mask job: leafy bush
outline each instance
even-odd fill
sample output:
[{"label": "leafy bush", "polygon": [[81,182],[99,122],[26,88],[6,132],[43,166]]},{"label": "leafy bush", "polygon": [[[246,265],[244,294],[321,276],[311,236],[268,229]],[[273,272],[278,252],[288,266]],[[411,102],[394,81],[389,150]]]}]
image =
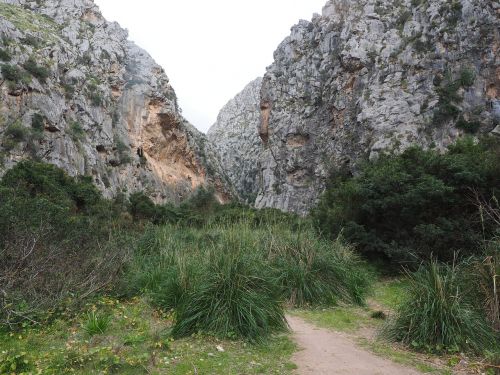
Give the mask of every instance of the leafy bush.
[{"label": "leafy bush", "polygon": [[484,196],[498,196],[500,185],[500,145],[493,140],[484,140],[477,144],[469,137],[451,146],[446,154],[440,154],[433,150],[425,151],[415,146],[398,155],[386,155],[373,162],[368,162],[361,166],[359,175],[355,177],[339,174],[330,181],[330,185],[312,214],[315,225],[323,235],[335,238],[342,232],[346,239],[367,256],[376,257],[383,255],[394,261],[412,262],[430,258],[431,254],[443,260],[453,260],[455,252],[460,251],[462,256],[473,255],[484,237],[491,238],[495,233],[496,226],[488,219],[482,224],[472,193],[473,188]]},{"label": "leafy bush", "polygon": [[21,70],[17,67],[12,65],[4,64],[1,65],[2,75],[5,80],[6,80],[14,82],[21,82],[23,78],[23,74]]},{"label": "leafy bush", "polygon": [[500,274],[500,239],[496,239],[488,242],[484,254],[469,260],[467,272],[464,276],[464,285],[469,288],[470,294],[475,305],[481,308],[493,328],[500,333],[500,295],[498,282],[498,278]]},{"label": "leafy bush", "polygon": [[15,141],[16,142],[21,142],[25,141],[28,135],[28,129],[23,126],[18,120],[7,127],[4,134],[7,137]]},{"label": "leafy bush", "polygon": [[8,350],[6,351],[0,351],[0,373],[5,374],[21,374],[28,373],[28,371],[32,370],[32,364],[28,361],[26,352],[18,352],[14,350]]},{"label": "leafy bush", "polygon": [[69,124],[68,134],[69,133],[73,141],[78,143],[79,142],[84,139],[85,135],[85,131],[82,127],[81,124],[75,121],[71,121]]},{"label": "leafy bush", "polygon": [[495,346],[495,337],[493,331],[479,311],[470,302],[469,297],[463,286],[462,271],[459,266],[443,264],[433,260],[409,276],[409,282],[405,300],[397,309],[395,317],[391,318],[383,330],[383,335],[391,340],[400,341],[418,348],[433,351],[453,351],[470,350],[480,354]]},{"label": "leafy bush", "polygon": [[21,162],[6,173],[0,184],[0,283],[2,290],[0,297],[0,326],[14,328],[22,324],[40,324],[54,316],[63,309],[77,306],[81,300],[113,285],[119,275],[130,247],[133,243],[131,235],[121,229],[126,225],[111,202],[104,200],[89,179],[82,178],[78,179],[72,178],[56,167],[36,162]]},{"label": "leafy bush", "polygon": [[32,120],[31,124],[32,128],[36,130],[37,131],[43,131],[45,126],[44,124],[45,120],[44,116],[40,115],[39,113],[35,113],[32,118]]},{"label": "leafy bush", "polygon": [[11,56],[9,52],[7,50],[0,48],[0,60],[3,61],[9,61],[11,60]]},{"label": "leafy bush", "polygon": [[49,76],[50,75],[50,71],[45,67],[38,65],[34,59],[30,57],[23,65],[24,69],[25,69],[41,82],[46,82],[46,80]]},{"label": "leafy bush", "polygon": [[460,129],[465,130],[463,131],[470,134],[474,134],[477,133],[481,126],[481,123],[478,121],[468,121],[462,116],[461,115],[457,121],[456,126],[456,127]]}]

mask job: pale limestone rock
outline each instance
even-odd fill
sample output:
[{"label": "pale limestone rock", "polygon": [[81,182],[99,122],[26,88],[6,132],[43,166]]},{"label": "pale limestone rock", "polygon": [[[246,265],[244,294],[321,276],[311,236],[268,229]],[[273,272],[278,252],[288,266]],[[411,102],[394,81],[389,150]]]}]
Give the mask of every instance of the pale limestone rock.
[{"label": "pale limestone rock", "polygon": [[[30,57],[49,70],[49,76],[45,83],[33,77],[27,82],[17,84],[4,82],[0,88],[1,112],[0,134],[1,174],[21,160],[33,157],[55,164],[73,175],[91,176],[98,187],[110,198],[120,192],[128,194],[137,191],[144,191],[157,202],[178,202],[199,186],[215,185],[220,200],[228,200],[228,190],[215,155],[205,137],[184,120],[180,113],[175,93],[161,67],[143,50],[127,40],[127,32],[116,23],[107,22],[92,0],[46,0],[40,1],[0,0],[0,47],[8,52],[13,58],[3,64],[21,67]],[[29,133],[25,140],[13,145],[5,136],[6,129],[14,123],[20,124]],[[44,131],[35,134],[30,128],[35,115],[43,115]]]}]

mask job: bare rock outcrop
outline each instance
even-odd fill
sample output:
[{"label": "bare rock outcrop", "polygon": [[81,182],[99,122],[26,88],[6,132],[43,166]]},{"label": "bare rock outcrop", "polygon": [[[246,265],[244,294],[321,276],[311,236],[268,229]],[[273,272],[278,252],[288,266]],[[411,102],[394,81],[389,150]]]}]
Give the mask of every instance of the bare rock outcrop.
[{"label": "bare rock outcrop", "polygon": [[93,0],[0,0],[0,54],[2,78],[0,90],[0,174],[22,159],[35,158],[57,165],[73,175],[91,176],[98,187],[110,198],[120,192],[127,193],[144,191],[157,202],[178,202],[199,186],[215,185],[220,200],[225,201],[228,196],[218,161],[206,138],[185,120],[180,113],[175,93],[163,69],[143,50],[127,39],[127,32],[116,23],[106,22]]},{"label": "bare rock outcrop", "polygon": [[260,122],[260,116],[259,107],[262,78],[258,78],[249,84],[233,99],[227,103],[219,113],[217,121],[209,130],[207,134],[209,140],[220,157],[222,167],[239,197],[247,203],[254,204],[259,188],[260,158],[263,147],[258,136],[258,129]]},{"label": "bare rock outcrop", "polygon": [[[262,84],[260,137],[265,147],[261,157],[262,184],[256,202],[257,208],[272,207],[304,214],[312,208],[325,187],[327,177],[340,168],[346,168],[355,173],[359,161],[377,157],[381,152],[392,151],[399,152],[414,144],[443,150],[463,133],[486,134],[500,133],[500,4],[490,0],[355,0],[329,0],[321,15],[315,15],[311,22],[301,20],[276,50],[274,63],[268,68]],[[254,149],[253,139],[249,142],[242,137],[240,148]]]}]

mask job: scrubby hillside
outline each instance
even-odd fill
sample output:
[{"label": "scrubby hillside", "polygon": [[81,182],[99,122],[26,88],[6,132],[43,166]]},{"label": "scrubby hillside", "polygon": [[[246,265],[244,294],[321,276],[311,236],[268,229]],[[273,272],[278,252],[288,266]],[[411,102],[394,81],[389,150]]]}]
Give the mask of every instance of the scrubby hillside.
[{"label": "scrubby hillside", "polygon": [[144,191],[156,201],[178,201],[199,186],[211,184],[216,185],[221,201],[227,198],[216,160],[204,137],[181,116],[175,93],[163,69],[144,51],[127,39],[127,32],[118,25],[105,20],[92,0],[60,1],[47,1],[1,0],[0,5],[0,55],[2,80],[0,84],[0,138],[1,174],[23,159],[34,158],[49,162],[63,168],[72,175],[92,176],[94,183],[109,197],[121,192]]}]

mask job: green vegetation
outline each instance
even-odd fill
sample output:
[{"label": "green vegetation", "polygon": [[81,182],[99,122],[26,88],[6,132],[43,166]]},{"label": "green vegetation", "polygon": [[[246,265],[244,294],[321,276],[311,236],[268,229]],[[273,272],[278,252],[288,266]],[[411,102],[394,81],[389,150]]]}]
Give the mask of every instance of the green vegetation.
[{"label": "green vegetation", "polygon": [[69,126],[68,132],[75,143],[77,143],[84,139],[85,135],[85,132],[81,125],[76,121],[70,121]]},{"label": "green vegetation", "polygon": [[19,82],[22,80],[23,76],[22,72],[18,67],[11,65],[6,64],[2,64],[1,66],[2,76],[4,79],[10,81],[15,82]]},{"label": "green vegetation", "polygon": [[[368,288],[368,279],[358,258],[347,248],[339,242],[331,242],[317,238],[309,228],[296,232],[279,225],[255,227],[247,221],[226,225],[216,224],[206,225],[199,229],[184,227],[180,233],[175,226],[165,225],[159,228],[149,227],[139,245],[139,253],[129,271],[127,285],[135,286],[128,294],[147,293],[155,305],[165,310],[174,309],[177,319],[173,334],[179,336],[188,335],[198,330],[219,334],[223,337],[242,337],[254,340],[266,337],[270,333],[284,329],[283,307],[282,300],[292,305],[317,304],[334,305],[340,301],[362,303]],[[299,269],[300,276],[293,277],[293,269]],[[324,251],[329,246],[331,252]]]},{"label": "green vegetation", "polygon": [[42,132],[43,131],[45,127],[44,122],[45,124],[45,118],[44,116],[39,114],[40,113],[35,113],[32,118],[31,127],[36,131]]},{"label": "green vegetation", "polygon": [[[256,373],[290,373],[294,367],[288,360],[295,348],[287,336],[285,309],[318,325],[358,337],[359,344],[392,360],[432,373],[449,373],[448,367],[430,365],[423,354],[408,351],[423,351],[432,357],[467,352],[485,356],[494,364],[498,356],[500,317],[498,293],[500,211],[498,201],[500,149],[493,140],[474,141],[467,138],[450,147],[446,155],[413,147],[398,156],[384,155],[379,160],[362,165],[356,178],[339,172],[309,219],[273,210],[257,210],[238,204],[219,205],[211,190],[199,189],[180,205],[154,203],[143,193],[120,195],[113,201],[103,199],[89,178],[71,178],[55,166],[24,161],[6,173],[0,184],[0,369],[28,373],[183,373],[208,371]],[[22,143],[43,127],[44,117],[35,113],[31,128],[11,128],[3,138]],[[410,267],[405,278],[376,280],[378,272],[387,275],[387,265],[380,258],[392,259],[392,274],[399,272],[395,266],[402,261]],[[378,340],[369,339],[360,332],[381,329],[383,334]],[[82,137],[83,129],[74,122],[68,130]],[[355,252],[377,261],[371,266]],[[129,150],[117,141],[117,153]]]},{"label": "green vegetation", "polygon": [[[180,206],[155,205],[142,194],[131,195],[129,202],[121,198],[111,201],[103,199],[89,179],[70,177],[54,166],[33,162],[22,162],[6,173],[0,184],[0,279],[2,286],[0,327],[0,342],[8,347],[1,362],[44,373],[112,371],[135,373],[172,369],[173,373],[184,373],[194,365],[199,369],[207,368],[236,369],[239,365],[249,373],[272,371],[287,373],[294,368],[287,359],[295,347],[281,333],[287,330],[284,312],[287,304],[331,306],[340,302],[363,304],[369,283],[362,263],[342,241],[320,240],[306,220],[272,210],[259,211],[236,205],[220,206],[211,192],[201,189]],[[136,331],[143,323],[136,317],[131,323],[129,313],[119,311],[140,303],[140,314],[151,311],[144,323],[150,326]],[[188,350],[183,355],[191,362],[179,362],[175,357],[176,350]],[[172,349],[177,342],[196,343],[202,351],[198,352],[189,344]],[[300,269],[301,277],[288,279],[295,269]],[[210,342],[216,342],[215,348],[203,349]],[[112,349],[115,345],[122,347],[119,351]],[[151,333],[157,326],[164,327]]]},{"label": "green vegetation", "polygon": [[437,82],[439,85],[436,90],[439,96],[439,100],[437,108],[434,113],[433,122],[438,125],[446,122],[450,120],[456,120],[459,115],[461,115],[461,109],[459,105],[463,100],[463,98],[459,93],[459,88],[467,88],[473,85],[475,81],[475,75],[474,71],[468,68],[463,68],[459,73],[456,80],[451,72],[447,72],[443,80],[439,79]]},{"label": "green vegetation", "polygon": [[116,142],[116,149],[118,153],[119,161],[120,165],[124,165],[129,164],[132,160],[131,155],[130,157],[131,152],[130,148],[120,139],[118,139],[114,142]]},{"label": "green vegetation", "polygon": [[7,50],[0,48],[0,61],[2,61],[7,62],[11,60],[11,56],[9,52]]},{"label": "green vegetation", "polygon": [[130,231],[125,231],[126,222],[122,222],[116,204],[102,199],[90,179],[83,178],[75,180],[56,167],[34,162],[22,162],[6,173],[0,184],[0,282],[2,289],[0,300],[0,327],[12,329],[26,325],[41,326],[51,321],[67,308],[77,308],[82,300],[112,286],[118,276],[133,242]]},{"label": "green vegetation", "polygon": [[451,146],[445,155],[432,150],[425,151],[415,146],[398,155],[383,155],[379,160],[362,165],[358,176],[350,177],[339,173],[332,180],[330,185],[313,214],[315,225],[325,235],[335,239],[341,232],[348,242],[356,244],[359,251],[372,258],[384,256],[395,262],[417,263],[432,256],[451,262],[458,251],[464,257],[476,253],[483,239],[493,238],[497,227],[488,217],[483,222],[473,195],[474,190],[481,196],[498,196],[500,184],[500,146],[495,140],[487,140],[477,143],[472,138],[466,138]]},{"label": "green vegetation", "polygon": [[100,315],[94,311],[90,311],[87,315],[86,319],[83,325],[84,330],[89,336],[93,336],[99,334],[104,334],[108,327],[110,323],[110,316]]},{"label": "green vegetation", "polygon": [[464,350],[471,350],[481,354],[486,348],[493,348],[495,344],[495,337],[491,327],[471,301],[468,294],[468,286],[462,284],[467,278],[466,271],[461,269],[461,266],[441,264],[436,261],[431,261],[409,276],[409,283],[405,300],[399,307],[394,318],[384,327],[383,334],[391,340],[401,341],[418,349],[441,352],[441,351],[458,352]]},{"label": "green vegetation", "polygon": [[58,31],[60,26],[54,22],[51,18],[31,11],[23,8],[23,7],[16,5],[4,3],[0,3],[0,14],[15,25],[20,30],[26,33],[41,33],[43,36],[43,41],[31,34],[25,35],[28,40],[35,38],[40,43],[45,43],[59,39],[58,38]]},{"label": "green vegetation", "polygon": [[[73,317],[64,315],[51,324],[38,328],[23,329],[14,333],[0,332],[0,373],[18,373],[27,372],[54,375],[71,373],[82,374],[108,373],[131,374],[185,374],[197,372],[201,374],[207,373],[284,374],[290,374],[295,366],[288,360],[296,348],[289,338],[283,335],[277,335],[260,344],[252,345],[237,340],[222,340],[201,335],[195,335],[186,339],[175,340],[170,337],[171,317],[149,307],[149,303],[143,299],[133,299],[129,301],[120,301],[112,298],[102,297],[83,307],[109,317],[109,323],[105,331],[90,337],[80,322],[87,319],[87,313]],[[12,370],[11,365],[15,364],[16,370]]]},{"label": "green vegetation", "polygon": [[34,59],[30,57],[23,65],[24,69],[29,72],[42,83],[45,83],[50,74],[50,71],[45,67],[38,65]]}]

